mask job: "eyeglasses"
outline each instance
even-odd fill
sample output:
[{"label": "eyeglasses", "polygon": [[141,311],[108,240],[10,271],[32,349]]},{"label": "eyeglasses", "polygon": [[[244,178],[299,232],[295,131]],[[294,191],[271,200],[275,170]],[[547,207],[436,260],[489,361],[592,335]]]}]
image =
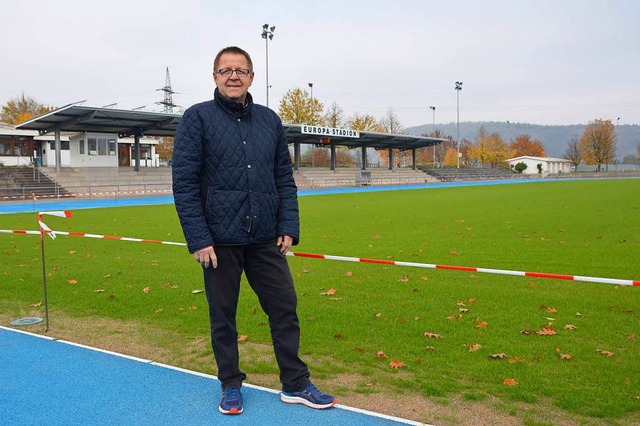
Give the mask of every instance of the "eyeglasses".
[{"label": "eyeglasses", "polygon": [[247,77],[252,71],[248,69],[234,69],[224,68],[214,72],[223,77],[231,77],[233,73],[234,71],[238,77]]}]

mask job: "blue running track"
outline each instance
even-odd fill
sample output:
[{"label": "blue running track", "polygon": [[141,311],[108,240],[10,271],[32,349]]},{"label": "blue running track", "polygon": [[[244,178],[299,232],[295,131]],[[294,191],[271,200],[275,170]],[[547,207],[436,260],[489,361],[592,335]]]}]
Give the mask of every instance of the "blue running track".
[{"label": "blue running track", "polygon": [[277,391],[249,385],[243,387],[245,411],[242,415],[228,416],[218,413],[217,406],[220,396],[220,382],[213,376],[192,372],[149,361],[108,352],[0,326],[0,424],[5,425],[208,425],[222,424],[231,425],[348,425],[361,426],[421,424],[415,422],[372,413],[339,405],[329,410],[315,410],[299,405],[291,405],[281,402]]}]

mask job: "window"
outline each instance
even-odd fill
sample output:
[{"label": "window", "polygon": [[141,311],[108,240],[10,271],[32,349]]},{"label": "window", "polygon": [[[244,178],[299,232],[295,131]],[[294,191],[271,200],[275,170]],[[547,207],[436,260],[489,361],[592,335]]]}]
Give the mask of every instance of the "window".
[{"label": "window", "polygon": [[108,142],[109,155],[116,155],[116,140],[114,139],[109,139]]},{"label": "window", "polygon": [[98,141],[98,155],[107,155],[107,140],[104,138],[99,138]]},{"label": "window", "polygon": [[98,154],[97,147],[97,139],[93,138],[88,138],[88,154],[91,155],[96,155]]},{"label": "window", "polygon": [[151,145],[143,144],[141,144],[140,147],[140,158],[143,159],[150,159],[151,157]]},{"label": "window", "polygon": [[85,153],[85,143],[84,139],[80,139],[79,142],[79,154],[84,155]]}]

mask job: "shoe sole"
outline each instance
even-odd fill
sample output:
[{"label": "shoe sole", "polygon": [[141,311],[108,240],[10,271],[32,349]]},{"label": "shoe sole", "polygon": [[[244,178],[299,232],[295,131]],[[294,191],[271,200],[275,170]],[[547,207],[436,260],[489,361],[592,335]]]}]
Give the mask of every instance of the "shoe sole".
[{"label": "shoe sole", "polygon": [[281,393],[281,401],[290,404],[302,404],[308,407],[320,410],[330,408],[334,406],[337,402],[337,399],[334,398],[332,402],[328,404],[316,404],[311,402],[306,399],[301,397],[291,396],[286,395],[283,393]]},{"label": "shoe sole", "polygon": [[229,410],[227,410],[221,409],[223,408],[219,406],[218,408],[220,412],[221,413],[227,415],[233,415],[242,414],[243,412],[243,408],[239,409],[239,410],[236,408],[235,407]]}]

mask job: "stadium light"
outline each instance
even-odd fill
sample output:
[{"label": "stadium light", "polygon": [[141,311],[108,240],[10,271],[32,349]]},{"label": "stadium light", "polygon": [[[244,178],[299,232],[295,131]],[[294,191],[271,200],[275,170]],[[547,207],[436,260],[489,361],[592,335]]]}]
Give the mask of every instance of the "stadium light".
[{"label": "stadium light", "polygon": [[461,167],[460,166],[460,143],[459,122],[459,93],[462,89],[463,82],[459,81],[455,81],[455,88],[457,96],[457,168]]},{"label": "stadium light", "polygon": [[264,24],[262,27],[263,30],[261,35],[264,40],[265,38],[266,52],[266,106],[269,107],[269,90],[270,88],[269,83],[268,70],[269,66],[268,57],[268,42],[273,39],[275,28],[274,26],[269,27],[269,24]]}]

